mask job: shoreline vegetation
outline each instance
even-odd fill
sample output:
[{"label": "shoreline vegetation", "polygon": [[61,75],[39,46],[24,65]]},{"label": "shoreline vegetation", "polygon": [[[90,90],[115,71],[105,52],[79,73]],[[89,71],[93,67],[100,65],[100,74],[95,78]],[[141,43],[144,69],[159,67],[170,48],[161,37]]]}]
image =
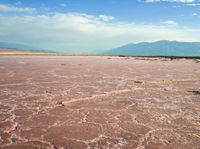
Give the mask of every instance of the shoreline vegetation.
[{"label": "shoreline vegetation", "polygon": [[73,54],[57,53],[50,52],[30,51],[20,50],[4,49],[0,49],[0,56],[103,56],[124,57],[129,58],[133,57],[138,58],[164,58],[173,60],[174,59],[200,59],[200,56],[158,56],[160,55],[150,56],[134,55],[120,55],[104,54]]}]

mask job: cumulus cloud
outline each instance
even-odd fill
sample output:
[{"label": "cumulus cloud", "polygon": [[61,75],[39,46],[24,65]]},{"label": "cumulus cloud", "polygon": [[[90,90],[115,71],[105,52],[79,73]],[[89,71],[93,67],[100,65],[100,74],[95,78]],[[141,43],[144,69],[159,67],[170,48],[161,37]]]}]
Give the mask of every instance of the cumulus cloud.
[{"label": "cumulus cloud", "polygon": [[17,5],[21,5],[23,3],[20,1],[18,1],[14,4]]},{"label": "cumulus cloud", "polygon": [[[0,16],[0,38],[2,41],[6,41],[18,43],[21,43],[42,49],[54,50],[68,52],[90,52],[96,50],[104,50],[116,47],[125,44],[134,42],[149,41],[153,41],[163,39],[177,40],[192,41],[198,41],[200,38],[200,30],[195,29],[181,28],[172,27],[162,23],[159,25],[141,25],[133,23],[119,22],[115,19],[115,21],[108,21],[115,17],[103,15],[97,16],[85,14],[75,13],[56,13],[49,15],[37,15],[33,16],[29,15],[17,16]],[[173,24],[173,22],[168,22],[168,24]]]},{"label": "cumulus cloud", "polygon": [[108,21],[116,19],[112,16],[100,15],[99,14],[99,18],[103,20],[104,21]]},{"label": "cumulus cloud", "polygon": [[200,3],[191,3],[189,4],[185,4],[186,6],[197,7],[195,6],[200,6]]},{"label": "cumulus cloud", "polygon": [[195,0],[146,0],[144,1],[148,3],[159,2],[176,2],[187,3],[191,3],[197,1]]},{"label": "cumulus cloud", "polygon": [[178,25],[178,23],[172,20],[166,20],[168,21],[163,21],[162,24],[164,24],[168,26],[170,26],[177,27]]},{"label": "cumulus cloud", "polygon": [[[143,0],[143,2],[150,3],[166,2],[173,3],[177,3],[180,5],[175,5],[171,7],[173,8],[179,8],[184,6],[188,6],[195,7],[200,6],[200,0]],[[140,3],[142,0],[139,0]]]},{"label": "cumulus cloud", "polygon": [[27,8],[29,7],[25,8],[19,7],[10,6],[2,4],[0,4],[0,11],[11,12],[34,12],[37,10],[34,8]]},{"label": "cumulus cloud", "polygon": [[64,7],[66,7],[66,4],[65,3],[61,3],[60,5],[59,3],[59,6]]}]

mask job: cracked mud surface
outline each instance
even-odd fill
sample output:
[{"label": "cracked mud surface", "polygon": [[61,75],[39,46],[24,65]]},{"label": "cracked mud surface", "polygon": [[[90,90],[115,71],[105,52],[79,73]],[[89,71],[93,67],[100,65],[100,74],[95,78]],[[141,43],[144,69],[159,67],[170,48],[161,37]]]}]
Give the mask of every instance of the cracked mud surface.
[{"label": "cracked mud surface", "polygon": [[2,56],[0,59],[0,148],[11,149],[40,149],[50,148],[55,149],[114,148],[161,149],[179,149],[187,148],[200,149],[200,64],[193,60],[184,60],[153,59],[133,58],[111,57],[52,57],[48,56],[38,57],[28,57]]}]

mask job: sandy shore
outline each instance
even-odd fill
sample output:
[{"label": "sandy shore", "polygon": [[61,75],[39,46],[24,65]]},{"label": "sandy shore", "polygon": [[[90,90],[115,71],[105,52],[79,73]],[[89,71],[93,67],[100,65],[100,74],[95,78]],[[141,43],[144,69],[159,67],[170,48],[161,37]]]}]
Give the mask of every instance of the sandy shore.
[{"label": "sandy shore", "polygon": [[200,60],[193,60],[177,59],[173,60],[161,58],[145,58],[97,56],[89,56],[91,57],[79,56],[62,57],[56,56],[0,56],[0,148],[11,149],[43,149],[47,148],[58,149],[110,148],[165,149],[200,149]]}]

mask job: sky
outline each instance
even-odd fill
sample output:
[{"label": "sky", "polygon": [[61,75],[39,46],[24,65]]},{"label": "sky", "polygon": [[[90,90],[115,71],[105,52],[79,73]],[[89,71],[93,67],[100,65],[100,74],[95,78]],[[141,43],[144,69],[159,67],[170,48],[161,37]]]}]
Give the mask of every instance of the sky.
[{"label": "sky", "polygon": [[147,42],[151,42],[159,40],[195,41],[200,41],[200,0],[0,0],[0,42],[6,42],[26,45],[39,50],[46,50],[69,53],[87,53],[95,51],[102,51],[107,50],[130,43]]}]

